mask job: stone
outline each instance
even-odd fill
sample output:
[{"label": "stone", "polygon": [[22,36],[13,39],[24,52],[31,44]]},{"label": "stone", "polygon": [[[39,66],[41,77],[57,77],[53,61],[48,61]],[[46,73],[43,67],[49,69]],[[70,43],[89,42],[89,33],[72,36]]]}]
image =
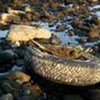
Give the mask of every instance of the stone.
[{"label": "stone", "polygon": [[0,24],[4,25],[8,25],[6,24],[11,23],[15,18],[16,20],[16,16],[12,14],[5,13],[1,13],[3,14],[0,14]]},{"label": "stone", "polygon": [[17,66],[19,66],[19,67],[24,65],[24,60],[22,59],[17,59],[16,62]]},{"label": "stone", "polygon": [[77,39],[76,39],[79,43],[83,44],[88,42],[88,39],[85,37],[81,37]]},{"label": "stone", "polygon": [[91,28],[89,34],[89,38],[93,38],[91,39],[96,38],[100,38],[100,27],[93,27],[95,28]]},{"label": "stone", "polygon": [[34,12],[34,10],[31,6],[27,6],[26,8],[25,6],[25,12],[30,13]]},{"label": "stone", "polygon": [[0,100],[14,100],[14,98],[12,94],[10,93],[8,94],[2,95],[0,98]]},{"label": "stone", "polygon": [[11,50],[4,50],[6,51],[1,51],[0,54],[0,63],[5,63],[3,62],[14,60],[15,56],[15,53]]},{"label": "stone", "polygon": [[35,38],[39,38],[40,40],[40,38],[49,39],[51,37],[51,33],[47,30],[43,28],[38,27],[40,28],[38,28],[27,25],[11,25],[10,30],[8,33],[7,37],[6,38],[7,40],[12,42],[21,41],[28,41]]},{"label": "stone", "polygon": [[64,100],[84,100],[81,96],[73,94],[74,95],[68,94],[70,95],[66,95],[64,98]]},{"label": "stone", "polygon": [[56,27],[56,31],[59,32],[63,31],[69,28],[66,26],[68,25],[64,24],[59,25],[59,23]]},{"label": "stone", "polygon": [[37,99],[33,96],[28,95],[25,95],[17,97],[17,100],[39,100]]},{"label": "stone", "polygon": [[3,83],[1,86],[3,92],[5,93],[9,93],[13,91],[15,89],[8,83]]},{"label": "stone", "polygon": [[17,14],[15,15],[21,14],[25,14],[25,12],[20,10],[15,10],[9,7],[8,8],[8,13],[11,14]]},{"label": "stone", "polygon": [[4,95],[3,94],[3,92],[0,88],[0,96]]},{"label": "stone", "polygon": [[8,75],[8,78],[12,80],[16,80],[16,81],[21,83],[21,84],[25,82],[29,82],[30,78],[30,76],[20,71],[15,71],[17,72],[13,72]]},{"label": "stone", "polygon": [[31,93],[32,92],[28,89],[24,89],[23,91],[22,89],[22,94],[25,95],[30,95]]},{"label": "stone", "polygon": [[100,100],[100,89],[92,89],[88,91],[88,97],[87,98],[91,100]]}]

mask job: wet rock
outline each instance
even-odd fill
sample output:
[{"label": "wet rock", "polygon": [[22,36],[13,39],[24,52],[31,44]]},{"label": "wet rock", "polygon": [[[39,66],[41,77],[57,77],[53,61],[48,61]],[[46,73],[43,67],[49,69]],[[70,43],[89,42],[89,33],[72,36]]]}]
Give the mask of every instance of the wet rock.
[{"label": "wet rock", "polygon": [[63,24],[61,25],[57,25],[56,27],[56,31],[59,32],[63,31],[67,29],[68,29],[67,25]]},{"label": "wet rock", "polygon": [[57,38],[53,39],[54,38],[50,39],[50,43],[54,45],[57,45],[61,43],[61,40]]},{"label": "wet rock", "polygon": [[100,89],[93,89],[92,91],[92,89],[88,91],[88,98],[91,100],[100,100]]},{"label": "wet rock", "polygon": [[81,96],[77,95],[66,95],[64,98],[64,100],[84,100]]},{"label": "wet rock", "polygon": [[57,45],[61,43],[60,37],[59,39],[56,34],[51,34],[51,38],[48,40],[50,40],[50,44]]},{"label": "wet rock", "polygon": [[51,33],[47,30],[43,28],[38,28],[26,25],[12,25],[9,32],[7,36],[7,40],[14,42],[17,41],[29,41],[30,39],[39,38],[43,38],[47,39],[51,37]]},{"label": "wet rock", "polygon": [[23,95],[30,95],[31,93],[32,92],[28,89],[24,89],[26,90],[23,90]]},{"label": "wet rock", "polygon": [[3,83],[1,86],[3,92],[5,93],[9,93],[13,91],[15,89],[8,83]]},{"label": "wet rock", "polygon": [[95,28],[91,28],[89,33],[89,37],[93,39],[94,38],[100,38],[100,28],[98,27],[93,27]]},{"label": "wet rock", "polygon": [[20,71],[16,71],[18,72],[13,72],[8,75],[8,78],[12,80],[15,80],[21,84],[25,82],[29,82],[30,78],[30,76]]},{"label": "wet rock", "polygon": [[0,100],[14,100],[14,99],[13,95],[9,93],[9,94],[2,95],[0,98]]},{"label": "wet rock", "polygon": [[17,54],[18,58],[24,58],[25,54],[25,48],[23,47],[19,47],[15,49],[15,53]]},{"label": "wet rock", "polygon": [[7,50],[0,52],[0,63],[2,63],[16,59],[15,58],[15,53],[11,50]]},{"label": "wet rock", "polygon": [[25,6],[25,11],[26,13],[30,13],[34,12],[34,10],[31,6],[27,6],[26,8]]},{"label": "wet rock", "polygon": [[17,59],[16,62],[17,66],[19,66],[19,67],[24,65],[24,60],[22,59]]},{"label": "wet rock", "polygon": [[89,40],[85,37],[83,37],[75,40],[79,41],[78,42],[82,44],[87,42]]},{"label": "wet rock", "polygon": [[40,96],[42,94],[42,90],[40,88],[37,84],[33,85],[28,86],[28,89],[32,92],[30,93],[34,93],[35,96]]}]

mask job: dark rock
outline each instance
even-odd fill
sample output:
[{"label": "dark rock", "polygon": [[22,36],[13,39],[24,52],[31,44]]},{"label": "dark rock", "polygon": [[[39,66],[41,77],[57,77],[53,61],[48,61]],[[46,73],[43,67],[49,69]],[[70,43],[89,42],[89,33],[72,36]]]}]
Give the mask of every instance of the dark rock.
[{"label": "dark rock", "polygon": [[3,92],[0,88],[0,96],[4,95],[3,94]]},{"label": "dark rock", "polygon": [[80,37],[82,38],[76,39],[78,42],[82,44],[87,42],[89,40],[85,37]]},{"label": "dark rock", "polygon": [[64,100],[84,100],[81,96],[77,95],[66,95],[64,98]]},{"label": "dark rock", "polygon": [[63,31],[69,28],[67,26],[66,24],[61,24],[63,25],[57,25],[56,27],[56,31],[59,32]]},{"label": "dark rock", "polygon": [[8,83],[3,83],[1,86],[3,92],[5,93],[9,93],[13,91],[15,89]]},{"label": "dark rock", "polygon": [[16,62],[17,66],[19,66],[19,67],[24,65],[24,60],[22,59],[17,59]]},{"label": "dark rock", "polygon": [[11,50],[7,50],[0,52],[0,63],[2,63],[16,59],[15,58],[15,53]]},{"label": "dark rock", "polygon": [[92,91],[92,89],[88,91],[88,98],[91,100],[100,100],[100,89],[93,89]]},{"label": "dark rock", "polygon": [[17,97],[17,99],[15,100],[35,100],[37,99],[33,96],[29,95],[25,95]]}]

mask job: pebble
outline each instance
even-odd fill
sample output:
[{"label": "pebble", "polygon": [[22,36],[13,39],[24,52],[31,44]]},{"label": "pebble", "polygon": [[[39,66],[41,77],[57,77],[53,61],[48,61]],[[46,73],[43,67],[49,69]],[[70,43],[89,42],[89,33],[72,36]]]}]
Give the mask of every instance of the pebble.
[{"label": "pebble", "polygon": [[13,73],[9,74],[9,77],[8,75],[9,79],[13,80],[17,80],[18,82],[18,79],[21,84],[25,82],[29,82],[30,78],[30,76],[20,71],[16,71],[18,72],[11,72]]},{"label": "pebble", "polygon": [[5,93],[9,93],[13,91],[15,89],[8,83],[3,83],[1,86],[3,92]]},{"label": "pebble", "polygon": [[0,62],[3,63],[4,62],[13,60],[15,57],[15,53],[11,50],[6,50],[1,52],[0,53]]},{"label": "pebble", "polygon": [[3,95],[0,97],[0,100],[14,100],[14,98],[12,94],[10,93]]}]

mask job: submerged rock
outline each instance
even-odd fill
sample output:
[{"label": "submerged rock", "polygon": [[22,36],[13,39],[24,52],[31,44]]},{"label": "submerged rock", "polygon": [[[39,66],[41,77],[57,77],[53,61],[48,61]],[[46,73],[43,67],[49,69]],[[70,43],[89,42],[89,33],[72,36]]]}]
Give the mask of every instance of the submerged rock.
[{"label": "submerged rock", "polygon": [[14,42],[19,41],[29,41],[31,39],[38,38],[42,38],[49,39],[51,37],[51,33],[47,30],[43,28],[38,28],[26,25],[12,25],[9,32],[7,36],[7,40]]}]

